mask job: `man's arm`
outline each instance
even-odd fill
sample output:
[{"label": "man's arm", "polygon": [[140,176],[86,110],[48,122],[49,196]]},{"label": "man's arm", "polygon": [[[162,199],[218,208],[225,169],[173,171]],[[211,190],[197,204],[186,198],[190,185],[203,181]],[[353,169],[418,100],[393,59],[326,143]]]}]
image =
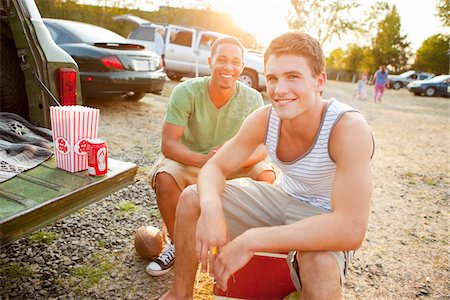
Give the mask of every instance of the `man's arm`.
[{"label": "man's arm", "polygon": [[195,166],[201,168],[215,152],[213,151],[207,154],[203,154],[194,152],[180,142],[182,136],[184,132],[184,127],[175,125],[168,123],[164,123],[162,131],[162,152],[166,157],[179,162],[185,165]]},{"label": "man's arm", "polygon": [[351,250],[359,248],[364,238],[367,226],[372,188],[372,181],[370,159],[373,149],[372,137],[368,126],[363,117],[356,113],[346,113],[334,128],[330,142],[330,152],[336,163],[336,170],[332,193],[332,212],[328,214],[313,216],[289,225],[270,227],[254,228],[247,231],[223,247],[222,251],[215,261],[214,277],[219,281],[219,285],[225,290],[228,277],[235,272],[247,262],[256,251],[274,252],[295,250],[304,251]]},{"label": "man's arm", "polygon": [[253,113],[245,120],[238,133],[219,150],[205,165],[200,172],[198,179],[198,191],[200,199],[201,213],[197,227],[197,253],[204,269],[207,267],[208,251],[214,247],[222,247],[227,241],[227,228],[222,208],[220,197],[224,189],[226,176],[242,165],[258,149],[265,146],[263,145],[265,137],[268,117],[269,107],[263,107]]}]

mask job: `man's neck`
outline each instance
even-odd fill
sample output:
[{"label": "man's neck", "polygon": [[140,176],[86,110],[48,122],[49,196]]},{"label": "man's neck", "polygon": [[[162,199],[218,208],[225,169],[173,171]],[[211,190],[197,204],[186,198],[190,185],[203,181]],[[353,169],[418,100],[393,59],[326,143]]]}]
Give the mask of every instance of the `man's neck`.
[{"label": "man's neck", "polygon": [[286,123],[284,124],[292,136],[307,137],[314,137],[321,123],[323,114],[326,109],[328,101],[323,101],[319,95],[318,98],[314,105],[311,107],[300,116],[292,120],[282,121]]},{"label": "man's neck", "polygon": [[219,108],[223,107],[232,97],[234,92],[234,85],[232,88],[228,89],[224,89],[212,83],[211,79],[209,79],[208,84],[208,93],[211,100],[216,107]]}]

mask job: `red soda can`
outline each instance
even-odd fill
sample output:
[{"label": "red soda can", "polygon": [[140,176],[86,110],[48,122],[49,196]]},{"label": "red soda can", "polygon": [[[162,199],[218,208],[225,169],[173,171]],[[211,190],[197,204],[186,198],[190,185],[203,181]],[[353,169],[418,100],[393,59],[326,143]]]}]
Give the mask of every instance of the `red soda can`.
[{"label": "red soda can", "polygon": [[107,174],[108,170],[107,160],[108,156],[107,149],[107,145],[105,141],[101,139],[89,139],[87,144],[88,164],[88,174],[94,176],[99,176]]}]

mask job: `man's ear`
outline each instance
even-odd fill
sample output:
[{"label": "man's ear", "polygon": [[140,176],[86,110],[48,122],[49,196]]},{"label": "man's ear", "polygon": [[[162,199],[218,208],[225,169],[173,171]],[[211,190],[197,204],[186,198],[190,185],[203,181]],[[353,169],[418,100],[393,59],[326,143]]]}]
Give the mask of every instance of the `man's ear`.
[{"label": "man's ear", "polygon": [[317,78],[316,92],[323,92],[324,86],[327,80],[327,77],[326,72],[322,72]]},{"label": "man's ear", "polygon": [[209,56],[208,59],[207,58],[209,68],[211,69],[212,58]]}]

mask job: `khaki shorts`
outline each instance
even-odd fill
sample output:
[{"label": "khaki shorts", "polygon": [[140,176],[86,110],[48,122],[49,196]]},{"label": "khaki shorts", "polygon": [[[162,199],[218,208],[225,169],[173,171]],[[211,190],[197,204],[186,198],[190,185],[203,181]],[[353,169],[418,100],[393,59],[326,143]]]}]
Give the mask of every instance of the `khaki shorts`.
[{"label": "khaki shorts", "polygon": [[[196,183],[200,168],[192,166],[188,166],[161,155],[148,174],[148,181],[153,190],[156,191],[156,178],[158,173],[165,172],[171,175],[177,184],[181,191],[188,186]],[[267,161],[261,161],[255,165],[248,167],[238,169],[227,177],[227,179],[231,179],[245,177],[249,177],[253,179],[257,179],[258,175],[265,171],[271,171],[275,172],[272,166]]]},{"label": "khaki shorts", "polygon": [[[278,186],[243,178],[228,180],[222,198],[222,206],[228,223],[229,235],[231,239],[237,237],[248,229],[258,227],[266,227],[290,224],[315,215],[330,213],[326,210],[293,198],[283,191]],[[338,264],[340,273],[341,285],[345,284],[345,276],[354,251],[327,251],[336,259]],[[296,251],[290,251],[287,259],[292,279],[297,290],[301,290],[300,277],[296,257]],[[196,185],[187,188],[190,188],[196,191]]]}]

